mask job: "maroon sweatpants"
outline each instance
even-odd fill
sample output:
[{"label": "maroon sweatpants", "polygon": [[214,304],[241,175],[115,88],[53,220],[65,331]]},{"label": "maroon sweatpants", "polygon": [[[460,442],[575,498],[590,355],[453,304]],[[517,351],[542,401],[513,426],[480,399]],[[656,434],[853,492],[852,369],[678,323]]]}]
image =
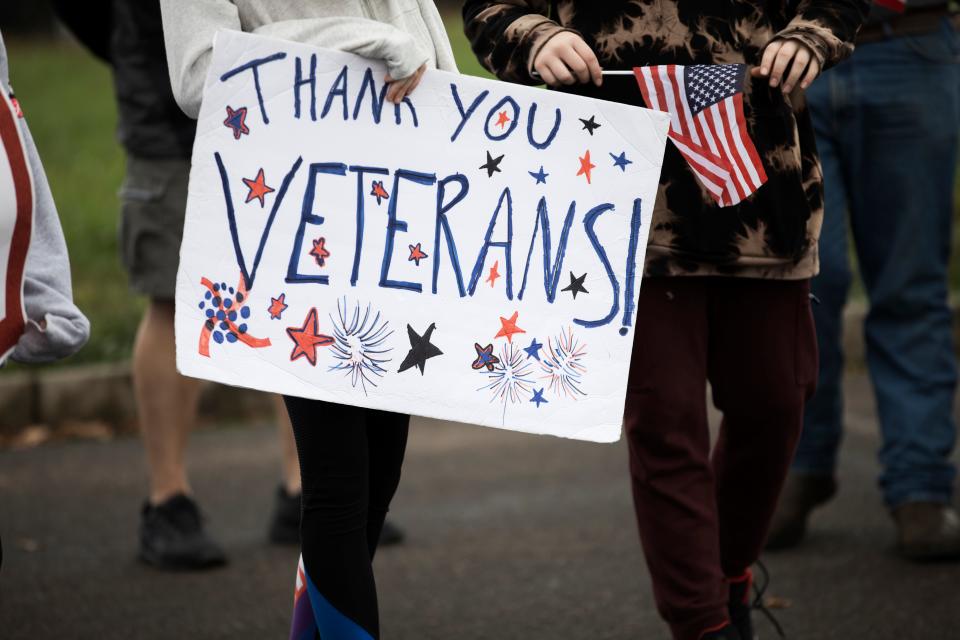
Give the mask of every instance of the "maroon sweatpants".
[{"label": "maroon sweatpants", "polygon": [[[633,492],[640,537],[652,579],[657,606],[677,640],[697,640],[703,632],[727,621],[728,577],[740,576],[758,557],[801,430],[804,403],[816,386],[817,350],[809,297],[809,282],[705,277],[644,278],[641,288],[625,412]],[[710,382],[714,405],[724,414],[718,441],[711,458],[706,401],[706,382]]]}]

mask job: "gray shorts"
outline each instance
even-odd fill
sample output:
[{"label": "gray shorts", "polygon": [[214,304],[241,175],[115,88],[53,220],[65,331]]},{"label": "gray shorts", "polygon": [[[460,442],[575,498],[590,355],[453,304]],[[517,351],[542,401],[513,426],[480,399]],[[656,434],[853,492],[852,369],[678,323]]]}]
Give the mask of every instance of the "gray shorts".
[{"label": "gray shorts", "polygon": [[126,166],[126,176],[120,192],[121,207],[120,244],[121,259],[128,274],[131,290],[157,300],[174,300],[176,280],[185,213],[190,164],[189,159],[151,159],[128,156]]}]

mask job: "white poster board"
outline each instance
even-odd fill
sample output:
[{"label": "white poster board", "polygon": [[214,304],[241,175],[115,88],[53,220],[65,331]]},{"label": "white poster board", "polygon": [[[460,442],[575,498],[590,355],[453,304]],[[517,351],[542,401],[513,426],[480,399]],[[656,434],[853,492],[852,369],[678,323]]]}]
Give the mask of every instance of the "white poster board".
[{"label": "white poster board", "polygon": [[206,85],[195,145],[177,291],[177,362],[183,374],[242,387],[527,432],[610,442],[619,438],[644,253],[669,123],[668,116],[641,108],[438,71],[428,71],[412,96],[398,107],[383,101],[385,68],[379,63],[348,54],[236,32],[219,32]]}]

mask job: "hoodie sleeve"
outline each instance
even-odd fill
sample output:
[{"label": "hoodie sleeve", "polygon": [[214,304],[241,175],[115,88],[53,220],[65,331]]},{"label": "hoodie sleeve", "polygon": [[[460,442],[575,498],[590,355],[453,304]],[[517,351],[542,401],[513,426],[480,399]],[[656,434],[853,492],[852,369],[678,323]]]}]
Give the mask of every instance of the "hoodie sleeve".
[{"label": "hoodie sleeve", "polygon": [[563,27],[547,17],[550,3],[546,0],[467,0],[463,7],[464,30],[478,59],[483,66],[502,80],[531,85],[542,84],[542,80],[533,77],[530,62],[547,42],[557,34],[571,30]]},{"label": "hoodie sleeve", "polygon": [[73,303],[70,265],[65,241],[55,206],[39,156],[25,121],[21,120],[21,128],[33,176],[36,204],[33,230],[25,267],[24,288],[24,305],[27,318],[25,333],[20,339],[11,356],[13,360],[28,363],[52,362],[74,354],[86,343],[90,332],[89,321]]},{"label": "hoodie sleeve", "polygon": [[[172,88],[177,102],[188,116],[196,118],[199,113],[203,88],[212,53],[214,34],[221,29],[243,31],[237,7],[228,0],[161,0],[163,23]],[[332,17],[282,21],[254,29],[253,33],[355,53],[365,57],[384,60],[392,77],[398,79],[408,77],[429,60],[429,56],[410,35],[392,25],[368,19],[351,17]]]},{"label": "hoodie sleeve", "polygon": [[777,34],[777,38],[795,39],[808,46],[816,55],[822,69],[834,66],[852,54],[857,33],[866,18],[870,8],[870,0],[802,0],[798,3],[796,14],[784,30]]},{"label": "hoodie sleeve", "polygon": [[[11,356],[16,361],[31,363],[49,362],[72,355],[84,345],[89,336],[89,321],[74,304],[72,298],[71,274],[66,245],[51,192],[35,145],[25,120],[18,119],[25,150],[32,173],[35,203],[33,228],[25,265],[23,304],[27,320],[26,327]],[[0,91],[9,93],[6,51],[0,36]]]}]

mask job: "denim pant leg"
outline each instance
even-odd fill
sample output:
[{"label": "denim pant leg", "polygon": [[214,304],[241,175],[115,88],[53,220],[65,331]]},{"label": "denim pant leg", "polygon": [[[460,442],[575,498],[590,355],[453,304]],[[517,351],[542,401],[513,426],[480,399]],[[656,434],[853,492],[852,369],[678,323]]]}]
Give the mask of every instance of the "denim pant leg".
[{"label": "denim pant leg", "polygon": [[947,265],[949,256],[960,108],[957,36],[950,27],[929,35],[896,39],[859,48],[853,62],[860,88],[859,107],[863,133],[858,164],[851,186],[851,222],[860,266],[871,303],[865,326],[868,366],[876,393],[883,440],[880,459],[883,468],[880,483],[890,508],[909,501],[928,500],[945,502],[950,501],[955,471],[949,459],[956,435],[952,411],[957,376],[950,313],[947,303]]},{"label": "denim pant leg", "polygon": [[849,129],[839,118],[835,108],[843,98],[842,92],[847,83],[843,68],[827,72],[810,87],[807,98],[814,126],[824,176],[825,194],[825,214],[819,242],[820,272],[811,282],[812,292],[819,302],[813,308],[819,352],[819,381],[815,395],[805,406],[803,429],[792,466],[793,471],[804,473],[833,474],[842,435],[842,381],[844,362],[842,347],[843,311],[851,281],[851,274],[848,256],[847,223],[847,193],[841,161],[846,136],[850,135]]}]

